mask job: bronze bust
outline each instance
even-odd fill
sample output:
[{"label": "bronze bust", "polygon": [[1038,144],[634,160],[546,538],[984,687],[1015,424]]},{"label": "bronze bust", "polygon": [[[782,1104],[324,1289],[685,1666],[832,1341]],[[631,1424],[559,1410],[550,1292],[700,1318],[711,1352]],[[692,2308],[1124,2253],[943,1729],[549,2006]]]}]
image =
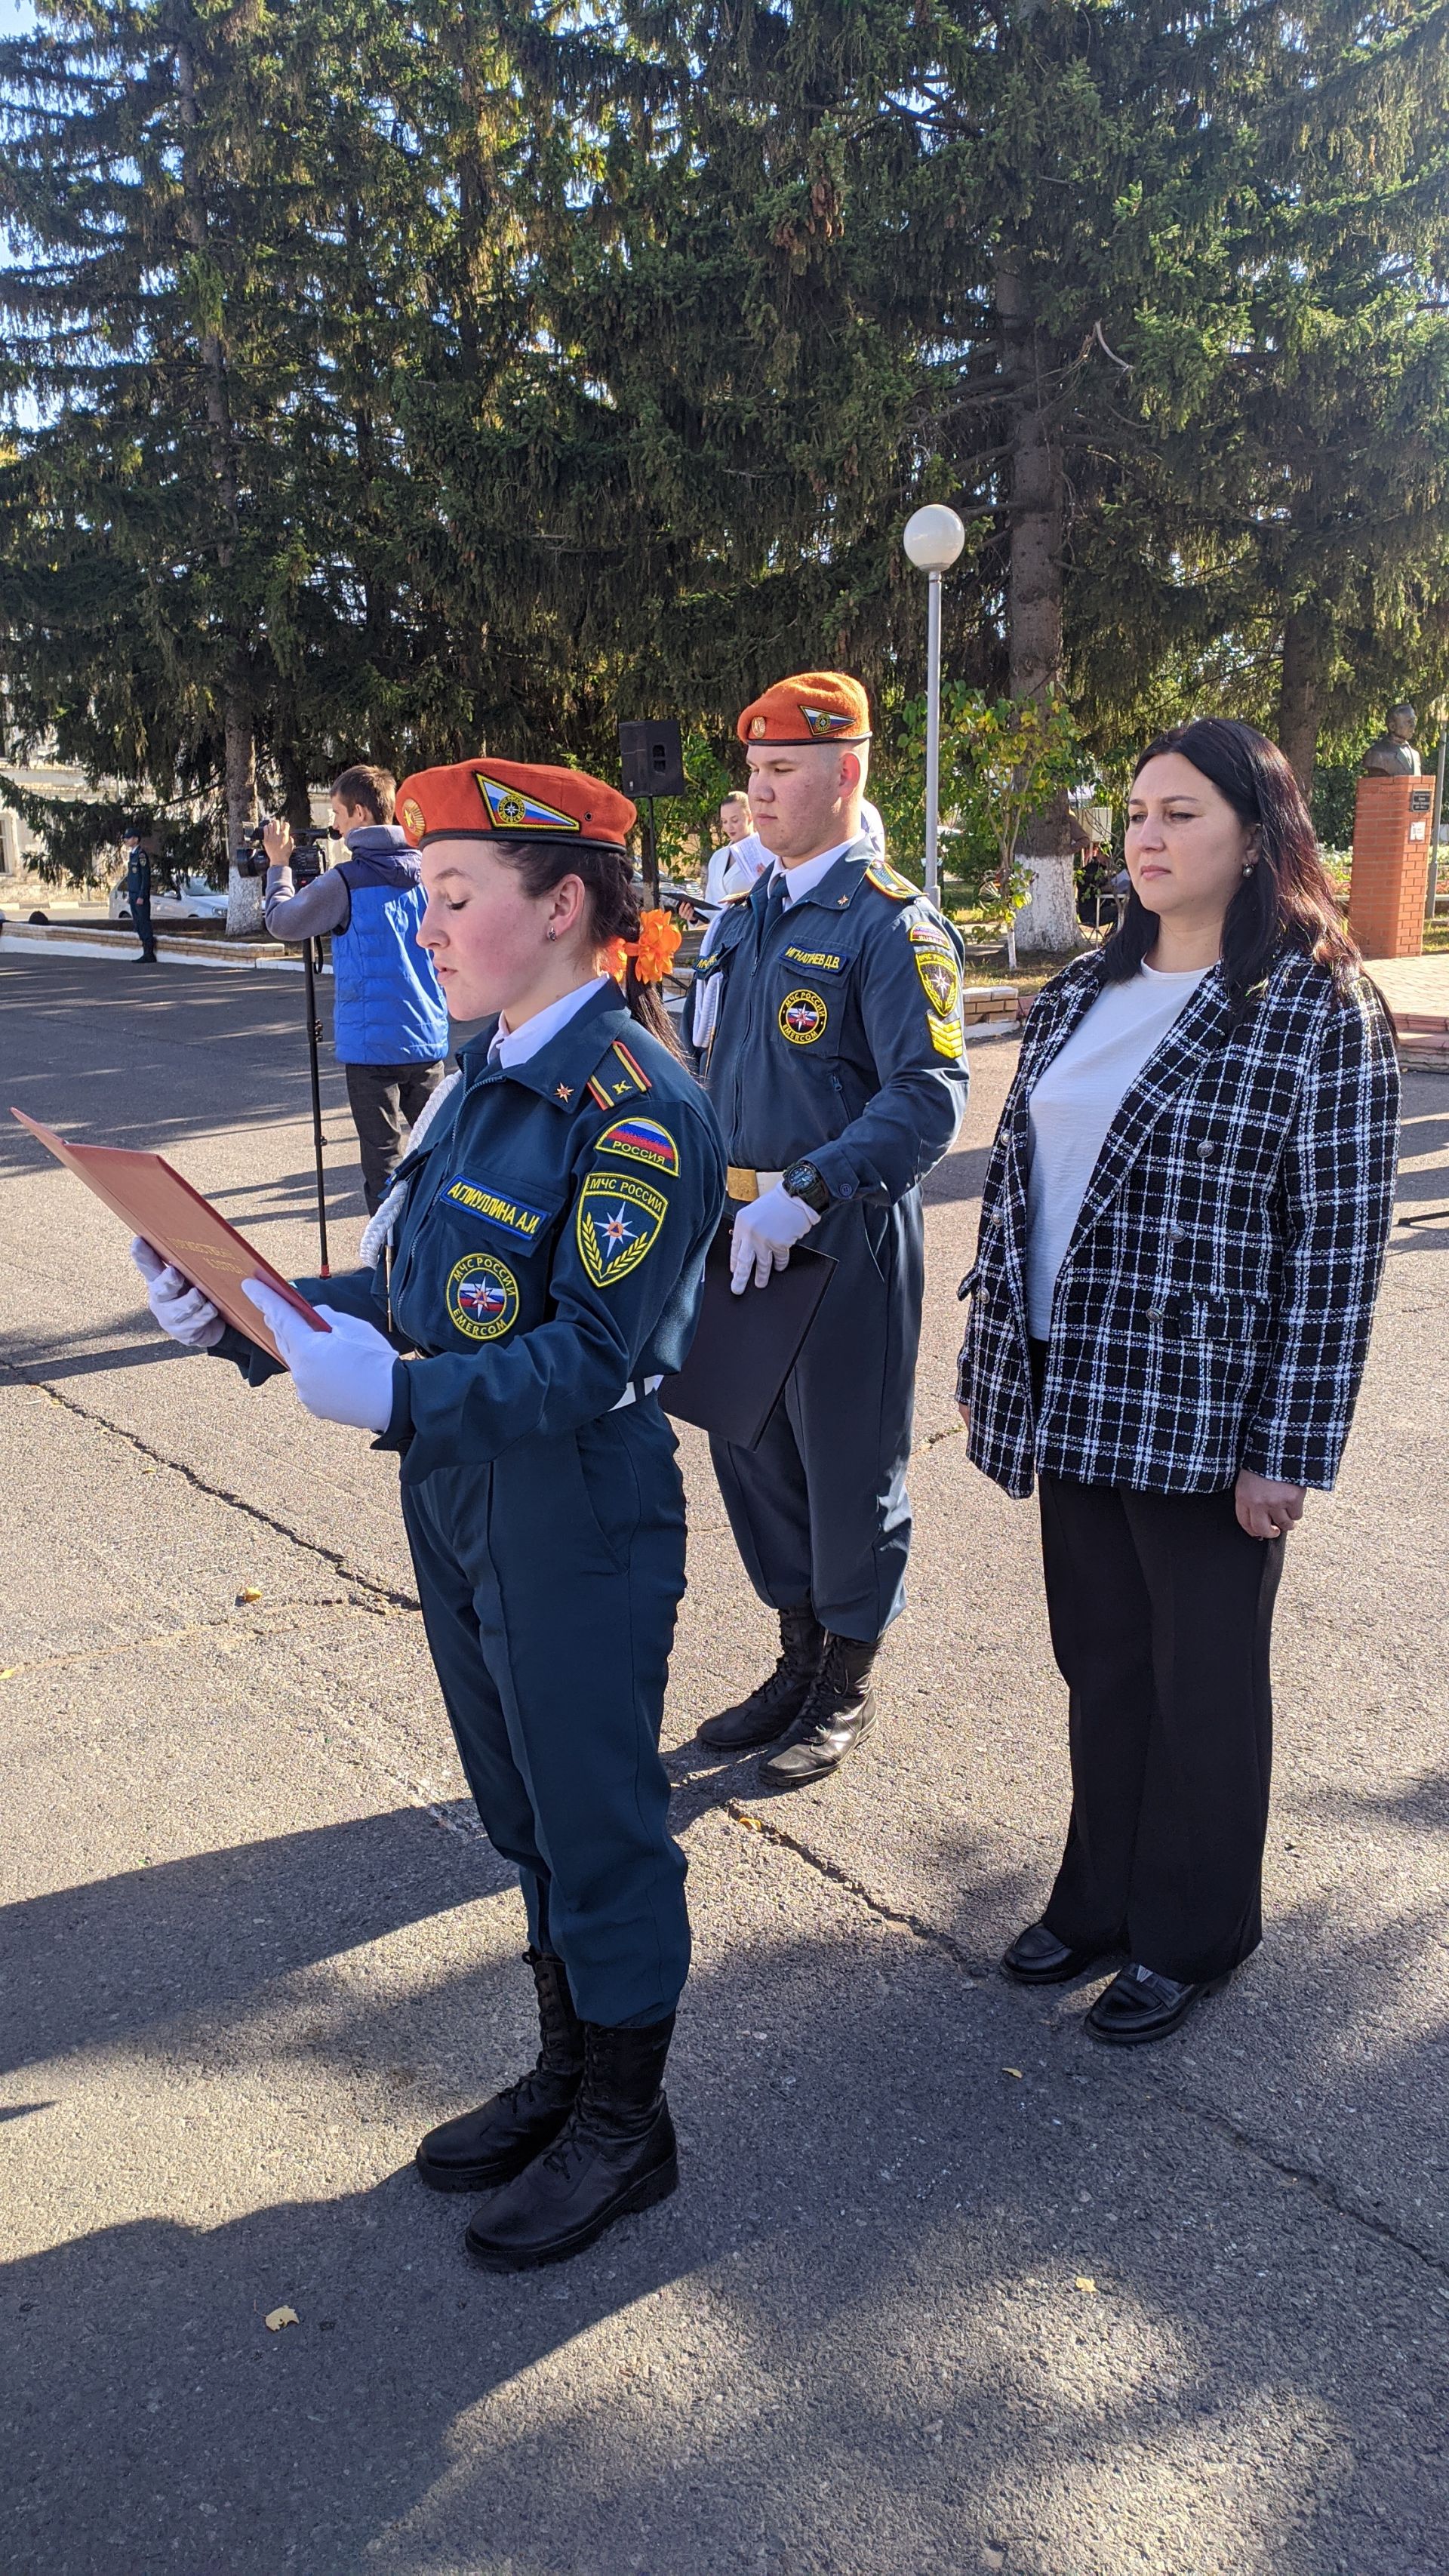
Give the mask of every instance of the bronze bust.
[{"label": "bronze bust", "polygon": [[1362,771],[1363,776],[1392,776],[1421,774],[1421,759],[1412,744],[1412,735],[1417,721],[1415,708],[1404,702],[1389,711],[1387,730],[1371,744],[1364,757]]}]

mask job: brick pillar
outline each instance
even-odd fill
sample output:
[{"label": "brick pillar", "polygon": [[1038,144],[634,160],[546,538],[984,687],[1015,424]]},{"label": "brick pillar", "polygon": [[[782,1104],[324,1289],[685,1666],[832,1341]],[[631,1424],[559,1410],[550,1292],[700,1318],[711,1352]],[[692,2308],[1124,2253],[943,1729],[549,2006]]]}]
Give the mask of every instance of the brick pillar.
[{"label": "brick pillar", "polygon": [[1422,954],[1433,780],[1404,775],[1364,777],[1357,786],[1348,923],[1366,958],[1389,958]]}]

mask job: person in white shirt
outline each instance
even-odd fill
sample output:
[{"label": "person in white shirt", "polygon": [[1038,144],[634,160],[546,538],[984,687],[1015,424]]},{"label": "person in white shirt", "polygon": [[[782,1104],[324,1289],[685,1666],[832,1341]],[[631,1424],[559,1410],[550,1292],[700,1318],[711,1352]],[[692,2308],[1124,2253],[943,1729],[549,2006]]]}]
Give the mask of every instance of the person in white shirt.
[{"label": "person in white shirt", "polygon": [[744,793],[733,793],[721,802],[718,819],[726,837],[723,844],[712,852],[707,866],[703,902],[715,908],[737,893],[747,891],[771,857],[753,831],[748,801]]}]

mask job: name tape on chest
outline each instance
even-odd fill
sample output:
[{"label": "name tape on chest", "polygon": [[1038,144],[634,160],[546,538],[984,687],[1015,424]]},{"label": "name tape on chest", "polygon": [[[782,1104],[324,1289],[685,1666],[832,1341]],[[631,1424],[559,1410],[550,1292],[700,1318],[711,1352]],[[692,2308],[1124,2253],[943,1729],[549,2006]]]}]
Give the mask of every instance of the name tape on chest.
[{"label": "name tape on chest", "polygon": [[533,1243],[547,1224],[549,1212],[491,1185],[460,1174],[449,1180],[438,1193],[439,1202],[453,1207],[521,1243]]},{"label": "name tape on chest", "polygon": [[790,946],[783,951],[783,961],[806,970],[833,975],[843,973],[851,961],[843,954],[810,951],[800,947]]},{"label": "name tape on chest", "polygon": [[656,1120],[636,1116],[618,1119],[599,1136],[596,1150],[676,1177],[680,1169],[679,1151],[673,1136]]},{"label": "name tape on chest", "polygon": [[596,1287],[609,1287],[635,1269],[652,1249],[669,1206],[667,1196],[633,1172],[593,1172],[586,1176],[577,1202],[576,1238],[587,1275]]}]

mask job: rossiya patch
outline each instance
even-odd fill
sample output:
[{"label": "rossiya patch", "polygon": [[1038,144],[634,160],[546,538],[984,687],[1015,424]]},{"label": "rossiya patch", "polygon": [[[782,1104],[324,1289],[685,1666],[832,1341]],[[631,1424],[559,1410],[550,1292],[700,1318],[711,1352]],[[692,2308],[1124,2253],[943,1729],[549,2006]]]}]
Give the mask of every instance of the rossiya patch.
[{"label": "rossiya patch", "polygon": [[490,1253],[476,1252],[466,1256],[453,1267],[447,1282],[446,1301],[449,1316],[457,1329],[472,1340],[487,1341],[503,1336],[517,1320],[520,1296],[514,1275],[503,1262]]},{"label": "rossiya patch", "polygon": [[615,1122],[599,1136],[595,1150],[642,1164],[672,1176],[678,1174],[680,1167],[678,1148],[672,1135],[657,1121],[645,1118],[623,1118]]},{"label": "rossiya patch", "polygon": [[637,1174],[594,1171],[583,1182],[576,1213],[576,1237],[586,1272],[595,1286],[608,1287],[637,1267],[651,1250],[668,1209],[668,1197]]},{"label": "rossiya patch", "polygon": [[798,988],[787,995],[781,1003],[778,1015],[778,1025],[782,1034],[791,1045],[804,1046],[815,1043],[823,1034],[828,1022],[828,1010],[824,999],[818,994],[805,988]]}]

